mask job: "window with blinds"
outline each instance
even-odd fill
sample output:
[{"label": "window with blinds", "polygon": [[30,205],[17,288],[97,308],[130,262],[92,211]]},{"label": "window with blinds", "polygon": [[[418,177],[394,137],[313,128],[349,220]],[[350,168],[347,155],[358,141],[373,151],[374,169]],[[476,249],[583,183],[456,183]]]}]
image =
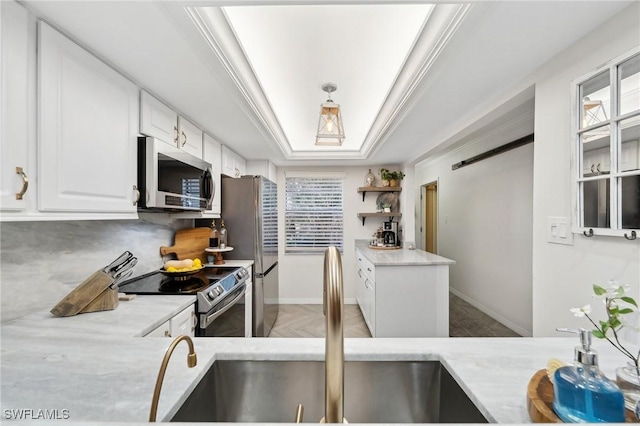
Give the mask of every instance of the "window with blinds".
[{"label": "window with blinds", "polygon": [[286,176],[285,234],[285,252],[292,253],[320,253],[330,246],[334,246],[341,250],[343,249],[343,186],[344,176],[335,177],[319,176]]}]

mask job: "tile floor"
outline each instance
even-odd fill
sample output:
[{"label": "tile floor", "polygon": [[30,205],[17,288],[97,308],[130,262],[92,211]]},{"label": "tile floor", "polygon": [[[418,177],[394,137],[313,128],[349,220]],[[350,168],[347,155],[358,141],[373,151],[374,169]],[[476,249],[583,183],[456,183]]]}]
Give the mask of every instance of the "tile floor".
[{"label": "tile floor", "polygon": [[[518,337],[519,335],[458,297],[450,293],[450,337]],[[280,312],[269,337],[324,337],[325,329],[324,317],[322,311],[322,305],[280,305]],[[345,337],[371,337],[358,306],[354,305],[345,305],[345,312],[344,333]]]}]

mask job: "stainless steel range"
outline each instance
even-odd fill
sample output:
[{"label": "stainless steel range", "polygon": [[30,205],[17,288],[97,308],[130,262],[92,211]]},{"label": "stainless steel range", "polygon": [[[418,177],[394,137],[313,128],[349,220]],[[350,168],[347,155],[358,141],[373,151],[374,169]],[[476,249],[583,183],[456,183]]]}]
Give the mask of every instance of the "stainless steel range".
[{"label": "stainless steel range", "polygon": [[199,273],[185,277],[176,278],[164,275],[159,271],[155,271],[124,282],[119,286],[119,291],[128,294],[151,295],[195,295],[197,299],[196,304],[196,310],[198,318],[198,324],[196,328],[196,336],[217,337],[250,337],[251,299],[245,297],[249,272],[244,267],[216,267],[204,269]]}]

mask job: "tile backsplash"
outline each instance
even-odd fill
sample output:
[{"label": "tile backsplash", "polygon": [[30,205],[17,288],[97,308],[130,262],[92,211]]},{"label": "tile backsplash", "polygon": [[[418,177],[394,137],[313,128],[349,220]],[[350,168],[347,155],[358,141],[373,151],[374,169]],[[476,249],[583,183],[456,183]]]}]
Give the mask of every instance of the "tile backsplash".
[{"label": "tile backsplash", "polygon": [[141,219],[122,221],[7,222],[0,224],[0,291],[1,309],[0,322],[4,323],[34,311],[51,309],[67,294],[94,272],[108,264],[127,249],[139,259],[134,271],[134,277],[158,268],[163,264],[159,249],[162,245],[172,245],[175,230],[193,227],[193,220],[167,220],[165,215],[141,214]]}]

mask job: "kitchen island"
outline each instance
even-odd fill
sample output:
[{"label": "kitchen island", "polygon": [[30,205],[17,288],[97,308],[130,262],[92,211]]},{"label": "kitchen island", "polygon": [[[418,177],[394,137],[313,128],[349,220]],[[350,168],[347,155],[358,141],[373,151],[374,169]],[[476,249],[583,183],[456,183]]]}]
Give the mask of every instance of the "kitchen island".
[{"label": "kitchen island", "polygon": [[[77,422],[147,422],[153,390],[161,360],[172,339],[157,337],[138,337],[183,308],[185,297],[149,296],[122,303],[116,310],[82,315],[70,318],[56,318],[42,311],[2,326],[1,378],[1,406],[3,419],[40,420],[47,416]],[[530,421],[526,407],[526,386],[532,375],[545,366],[548,359],[554,357],[568,361],[572,359],[576,338],[405,338],[345,339],[345,360],[411,360],[416,361],[439,360],[489,421],[503,423],[525,423]],[[186,366],[187,345],[179,345],[174,352],[165,377],[158,410],[158,420],[170,420],[190,393],[216,360],[324,360],[324,340],[300,338],[194,338],[199,365],[191,369]],[[616,367],[625,363],[625,359],[602,341],[595,341],[594,346],[600,353],[601,368],[612,378]],[[143,303],[149,315],[146,322],[130,322],[125,316]]]},{"label": "kitchen island", "polygon": [[449,266],[455,261],[419,249],[411,250],[403,248],[389,250],[385,249],[370,248],[367,240],[356,240],[356,298],[372,337],[449,337]]}]

